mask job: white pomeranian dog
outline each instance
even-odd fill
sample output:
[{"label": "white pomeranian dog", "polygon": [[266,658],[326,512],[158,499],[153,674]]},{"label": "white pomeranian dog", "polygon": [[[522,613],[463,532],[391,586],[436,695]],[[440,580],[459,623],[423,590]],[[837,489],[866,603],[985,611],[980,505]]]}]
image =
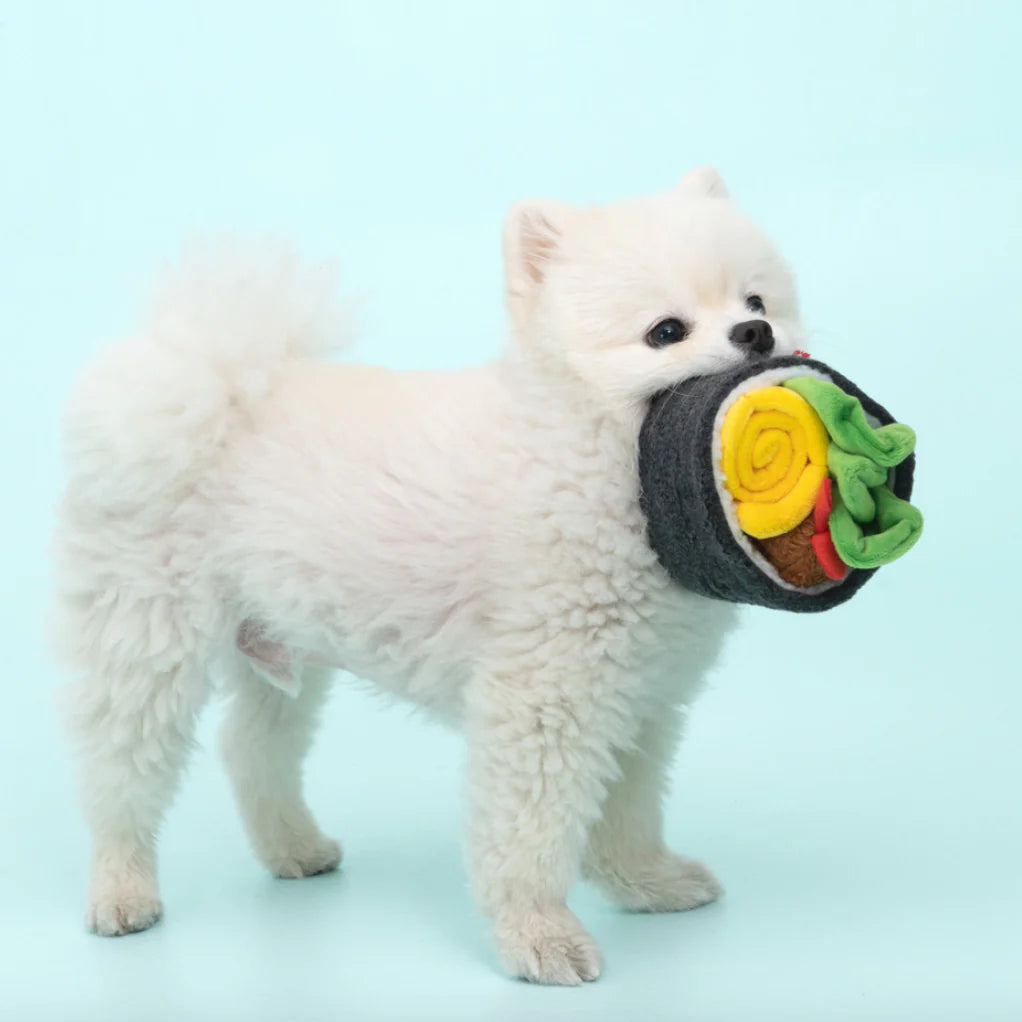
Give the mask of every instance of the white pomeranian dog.
[{"label": "white pomeranian dog", "polygon": [[463,729],[470,747],[468,859],[479,904],[492,920],[499,955],[509,973],[543,983],[576,984],[600,975],[601,952],[564,899],[580,871],[630,910],[679,911],[711,902],[722,890],[708,869],[664,846],[661,801],[682,718],[734,619],[733,607],[674,587],[647,542],[637,475],[637,438],[649,399],[678,380],[732,366],[751,354],[731,337],[737,324],[758,320],[759,353],[791,354],[801,338],[793,279],[774,247],[731,202],[717,173],[700,167],[668,193],[593,209],[539,200],[515,205],[507,214],[504,243],[511,340],[496,363],[453,373],[399,372],[318,359],[346,334],[323,273],[280,256],[200,258],[184,265],[165,286],[147,324],[84,372],[65,416],[68,480],[56,542],[60,642],[76,675],[66,695],[93,848],[87,925],[104,936],[143,930],[160,918],[155,837],[187,758],[196,720],[216,677],[232,694],[223,729],[223,756],[255,854],[279,877],[303,877],[337,868],[341,846],[321,832],[302,795],[302,765],[334,667],[370,680]]}]

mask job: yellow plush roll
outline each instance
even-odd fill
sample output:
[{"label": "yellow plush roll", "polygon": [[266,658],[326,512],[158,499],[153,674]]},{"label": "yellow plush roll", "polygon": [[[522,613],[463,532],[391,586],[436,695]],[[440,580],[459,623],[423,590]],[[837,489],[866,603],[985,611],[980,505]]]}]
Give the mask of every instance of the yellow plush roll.
[{"label": "yellow plush roll", "polygon": [[745,533],[760,540],[780,535],[796,527],[812,510],[820,487],[827,474],[828,433],[813,407],[797,393],[782,386],[769,386],[741,395],[726,412],[721,431],[722,463],[725,485],[735,500],[739,525]]}]

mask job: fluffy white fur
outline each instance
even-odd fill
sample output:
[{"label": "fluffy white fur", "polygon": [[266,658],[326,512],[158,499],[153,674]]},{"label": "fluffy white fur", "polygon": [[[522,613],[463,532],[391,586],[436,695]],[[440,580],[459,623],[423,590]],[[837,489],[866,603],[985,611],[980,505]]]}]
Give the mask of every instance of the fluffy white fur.
[{"label": "fluffy white fur", "polygon": [[[793,283],[774,247],[731,203],[717,174],[700,168],[667,194],[600,208],[577,209],[546,201],[517,204],[506,217],[505,248],[512,340],[499,362],[455,373],[404,373],[316,359],[345,335],[324,274],[284,257],[195,257],[169,280],[146,326],[86,371],[66,412],[68,482],[57,540],[60,638],[77,676],[68,691],[69,718],[94,845],[88,925],[107,936],[147,928],[161,916],[154,842],[179,779],[212,675],[233,691],[223,731],[223,755],[255,853],[277,876],[300,877],[337,867],[341,847],[320,831],[302,796],[301,771],[332,666],[343,667],[463,728],[470,746],[469,862],[479,903],[492,919],[498,951],[509,973],[541,982],[575,984],[600,975],[600,950],[564,901],[580,870],[628,908],[655,911],[690,909],[716,898],[721,888],[706,868],[665,848],[660,814],[668,767],[689,704],[733,620],[733,608],[673,588],[647,544],[637,491],[637,434],[649,396],[678,380],[743,359],[727,335],[732,324],[750,318],[745,296],[762,295],[780,354],[794,351],[800,336]],[[643,341],[648,328],[669,315],[693,324],[684,342],[655,350]]]}]

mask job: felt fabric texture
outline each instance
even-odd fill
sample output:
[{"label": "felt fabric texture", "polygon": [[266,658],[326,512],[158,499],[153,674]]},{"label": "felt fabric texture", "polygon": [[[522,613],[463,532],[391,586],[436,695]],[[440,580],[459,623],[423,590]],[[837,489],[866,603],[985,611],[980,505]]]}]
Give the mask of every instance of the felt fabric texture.
[{"label": "felt fabric texture", "polygon": [[744,532],[758,539],[777,537],[796,528],[812,511],[820,485],[826,476],[829,438],[822,421],[809,402],[798,394],[782,386],[767,386],[741,395],[727,411],[721,429],[722,464],[725,484],[735,500],[739,524]]},{"label": "felt fabric texture", "polygon": [[829,520],[831,537],[838,554],[845,563],[856,568],[875,568],[891,562],[906,553],[917,541],[922,531],[922,513],[910,503],[897,497],[885,486],[877,486],[871,492],[876,508],[876,532],[867,535],[839,493]]},{"label": "felt fabric texture", "polygon": [[850,453],[841,449],[837,444],[829,444],[827,458],[828,469],[836,482],[842,500],[854,519],[861,523],[868,523],[876,517],[876,505],[870,489],[885,484],[889,471],[864,455]]},{"label": "felt fabric texture", "polygon": [[813,407],[821,418],[831,439],[844,451],[866,457],[887,469],[898,465],[914,450],[916,439],[914,431],[903,423],[894,422],[875,428],[869,423],[860,401],[831,382],[804,376],[785,381],[784,386],[803,396]]},{"label": "felt fabric texture", "polygon": [[810,513],[806,518],[792,529],[773,537],[757,540],[756,545],[775,568],[783,579],[796,586],[807,587],[819,585],[827,581],[828,576],[815,551],[813,540],[815,535],[814,516]]},{"label": "felt fabric texture", "polygon": [[[736,538],[720,500],[714,461],[714,427],[719,407],[739,386],[762,374],[790,368],[793,374],[817,373],[834,382],[842,390],[858,398],[867,413],[882,424],[894,423],[894,417],[853,383],[820,361],[796,356],[751,361],[725,372],[689,379],[652,398],[639,437],[639,466],[642,507],[647,520],[648,542],[672,578],[681,586],[708,597],[800,612],[821,612],[847,601],[872,575],[872,569],[851,569],[844,579],[808,589],[787,587],[768,575]],[[906,501],[911,495],[915,456],[911,454],[893,470],[892,493]]]}]

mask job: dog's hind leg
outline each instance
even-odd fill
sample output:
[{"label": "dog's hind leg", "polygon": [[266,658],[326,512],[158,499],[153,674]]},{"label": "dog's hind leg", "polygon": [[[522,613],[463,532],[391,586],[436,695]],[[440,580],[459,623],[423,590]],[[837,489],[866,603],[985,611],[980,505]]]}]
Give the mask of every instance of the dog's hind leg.
[{"label": "dog's hind leg", "polygon": [[297,878],[334,870],[341,861],[340,843],[322,834],[306,804],[302,790],[302,764],[312,740],[318,717],[329,689],[330,672],[320,667],[300,667],[290,695],[265,679],[265,669],[258,669],[247,656],[238,655],[232,678],[236,690],[229,705],[221,733],[221,749],[239,809],[255,853],[275,876]]},{"label": "dog's hind leg", "polygon": [[187,613],[169,597],[134,598],[124,589],[112,588],[81,601],[66,601],[82,647],[90,651],[78,665],[82,673],[66,692],[65,709],[78,760],[83,805],[93,842],[87,925],[93,931],[107,937],[147,929],[163,914],[156,877],[156,835],[164,814],[174,794],[192,742],[195,721],[207,694],[205,655],[209,647],[187,623]]}]

